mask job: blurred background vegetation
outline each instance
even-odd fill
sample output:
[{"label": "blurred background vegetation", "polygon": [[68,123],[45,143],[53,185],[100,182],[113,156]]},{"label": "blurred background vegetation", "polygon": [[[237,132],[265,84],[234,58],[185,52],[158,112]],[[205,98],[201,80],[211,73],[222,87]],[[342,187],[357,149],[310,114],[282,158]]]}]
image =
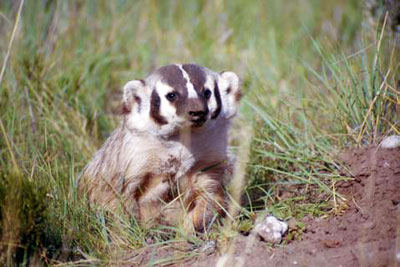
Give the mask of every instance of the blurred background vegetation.
[{"label": "blurred background vegetation", "polygon": [[[143,247],[150,232],[136,225],[134,219],[108,215],[102,211],[90,209],[77,197],[74,182],[79,172],[117,124],[121,86],[129,80],[143,77],[158,66],[178,62],[195,62],[217,71],[233,70],[241,77],[245,94],[240,117],[234,131],[239,131],[242,124],[250,125],[252,138],[243,193],[243,207],[235,222],[239,231],[257,212],[266,209],[283,219],[298,218],[305,216],[326,216],[345,208],[346,202],[335,190],[335,184],[346,178],[346,172],[337,160],[337,153],[347,147],[373,145],[389,134],[400,134],[399,43],[399,16],[395,1],[384,1],[254,0],[179,1],[175,0],[119,1],[59,1],[41,0],[24,2],[18,19],[20,1],[2,0],[0,4],[0,62],[9,61],[3,66],[4,74],[0,82],[0,263],[11,265],[22,264],[86,264],[109,263],[122,253]],[[182,238],[171,234],[170,240]],[[13,29],[16,34],[11,44]]]}]

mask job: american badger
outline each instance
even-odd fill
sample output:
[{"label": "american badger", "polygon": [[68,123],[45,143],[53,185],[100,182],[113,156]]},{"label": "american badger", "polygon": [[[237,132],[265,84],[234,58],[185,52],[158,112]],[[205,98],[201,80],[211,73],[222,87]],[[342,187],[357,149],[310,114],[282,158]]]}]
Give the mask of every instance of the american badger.
[{"label": "american badger", "polygon": [[232,72],[216,73],[204,67],[194,64],[175,64],[162,67],[153,72],[144,80],[132,80],[125,85],[123,91],[123,116],[120,127],[115,130],[81,173],[79,184],[79,191],[88,197],[89,201],[115,211],[119,209],[137,218],[139,222],[147,224],[152,221],[174,225],[182,223],[186,230],[205,231],[217,214],[223,214],[226,206],[223,183],[232,172],[232,160],[228,152],[228,130],[231,118],[236,114],[241,95],[238,76]]}]

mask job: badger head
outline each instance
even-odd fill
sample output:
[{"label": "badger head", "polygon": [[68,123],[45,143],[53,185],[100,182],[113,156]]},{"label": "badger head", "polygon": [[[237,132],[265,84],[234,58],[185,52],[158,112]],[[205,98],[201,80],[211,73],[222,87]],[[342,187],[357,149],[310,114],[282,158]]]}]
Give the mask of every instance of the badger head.
[{"label": "badger head", "polygon": [[185,128],[189,128],[194,130],[198,130],[218,120],[228,120],[236,114],[241,94],[239,86],[239,78],[235,73],[227,71],[220,73],[216,73],[204,67],[194,64],[185,64],[181,65],[175,64],[162,67],[151,74],[144,80],[134,80],[129,82],[124,86],[123,101],[123,112],[125,115],[125,122],[128,128],[163,136],[169,136]]}]

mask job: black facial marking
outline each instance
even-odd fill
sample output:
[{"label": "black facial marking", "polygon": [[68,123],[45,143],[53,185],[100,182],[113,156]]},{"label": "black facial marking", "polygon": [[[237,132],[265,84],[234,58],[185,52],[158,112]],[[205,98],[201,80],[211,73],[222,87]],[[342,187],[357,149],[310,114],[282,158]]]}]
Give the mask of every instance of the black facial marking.
[{"label": "black facial marking", "polygon": [[173,88],[178,97],[172,101],[171,101],[167,95],[161,97],[166,97],[176,109],[177,114],[180,115],[185,112],[185,104],[188,94],[186,86],[186,80],[183,76],[182,72],[178,66],[174,65],[167,65],[157,70],[157,72],[161,77],[161,81],[166,84]]},{"label": "black facial marking", "polygon": [[167,124],[168,123],[166,119],[160,114],[160,107],[161,101],[160,97],[156,91],[154,89],[151,95],[150,117],[157,123],[161,125]]},{"label": "black facial marking", "polygon": [[134,93],[133,99],[134,97],[134,101],[138,104],[138,111],[140,114],[141,110],[141,98],[135,94]]},{"label": "black facial marking", "polygon": [[216,119],[221,111],[222,105],[221,97],[220,94],[218,86],[216,80],[214,83],[214,89],[215,95],[217,106],[216,110],[215,110],[211,116],[211,119]]}]

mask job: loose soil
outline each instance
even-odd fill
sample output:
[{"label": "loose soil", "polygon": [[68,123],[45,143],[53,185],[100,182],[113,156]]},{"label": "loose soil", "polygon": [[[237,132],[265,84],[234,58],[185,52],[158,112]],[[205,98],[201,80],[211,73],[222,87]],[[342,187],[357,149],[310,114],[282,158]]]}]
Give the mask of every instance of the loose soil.
[{"label": "loose soil", "polygon": [[[288,244],[272,248],[252,235],[247,236],[239,235],[232,241],[233,249],[229,254],[223,254],[217,249],[208,254],[204,253],[183,262],[175,262],[174,265],[195,266],[214,266],[218,263],[226,262],[224,266],[341,266],[400,266],[400,148],[392,149],[382,149],[377,147],[348,150],[339,157],[350,169],[353,179],[337,184],[337,191],[347,199],[348,208],[342,212],[324,219],[305,219],[306,229],[301,240],[293,241]],[[152,249],[146,249],[147,260],[141,261],[141,265],[147,261],[150,254],[159,259],[168,256],[177,257],[176,249],[169,248],[163,252],[158,247],[157,252]]]}]

